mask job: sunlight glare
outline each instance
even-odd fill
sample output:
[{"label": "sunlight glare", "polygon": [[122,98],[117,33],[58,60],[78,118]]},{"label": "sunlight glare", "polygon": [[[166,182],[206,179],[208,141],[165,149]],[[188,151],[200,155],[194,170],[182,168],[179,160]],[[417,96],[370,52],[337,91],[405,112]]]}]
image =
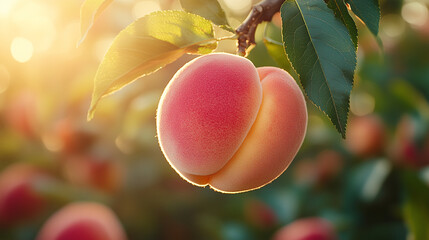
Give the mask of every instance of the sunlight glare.
[{"label": "sunlight glare", "polygon": [[17,37],[13,39],[13,40],[10,48],[12,56],[15,60],[19,62],[24,63],[30,60],[33,55],[34,50],[32,42],[25,38],[19,37]]},{"label": "sunlight glare", "polygon": [[7,16],[11,11],[14,6],[18,1],[19,0],[0,0],[0,17],[5,16]]},{"label": "sunlight glare", "polygon": [[78,20],[72,20],[74,21],[70,21],[67,25],[63,26],[62,31],[61,29],[61,34],[57,34],[57,37],[55,42],[56,46],[54,46],[58,49],[57,53],[60,54],[69,54],[69,57],[73,55],[68,53],[73,52],[76,47],[76,42],[80,33],[80,21]]},{"label": "sunlight glare", "polygon": [[49,50],[56,38],[57,32],[55,22],[57,18],[58,12],[55,6],[40,2],[32,2],[28,1],[16,8],[11,18],[12,23],[15,27],[14,32],[15,34],[26,38],[32,42],[35,52],[43,52]]},{"label": "sunlight glare", "polygon": [[36,31],[33,29],[31,29],[34,20],[41,17],[47,18],[51,20],[51,21],[55,21],[58,14],[57,8],[54,7],[47,4],[38,3],[34,2],[27,2],[15,10],[13,15],[11,19],[12,19],[13,23],[17,25],[20,31],[29,31],[27,30]]},{"label": "sunlight glare", "polygon": [[[49,17],[45,16],[41,16],[34,19],[31,24],[29,24],[30,28],[34,30],[31,30],[33,31],[27,30],[29,38],[32,40],[36,52],[41,52],[48,51],[51,47],[56,38],[57,31],[53,21]],[[38,31],[38,33],[35,32]]]},{"label": "sunlight glare", "polygon": [[4,65],[0,65],[0,94],[4,92],[5,92],[9,85],[10,81],[10,74],[6,67]]},{"label": "sunlight glare", "polygon": [[97,61],[102,61],[104,57],[105,53],[106,53],[110,46],[113,42],[115,38],[115,36],[113,35],[110,35],[103,37],[98,40],[97,43],[93,49],[93,52],[94,56],[99,60]]},{"label": "sunlight glare", "polygon": [[132,10],[132,14],[135,20],[136,19],[137,19],[144,16],[145,15],[155,11],[161,10],[160,6],[158,2],[152,1],[148,0],[150,1],[143,1],[137,2],[134,6]]}]

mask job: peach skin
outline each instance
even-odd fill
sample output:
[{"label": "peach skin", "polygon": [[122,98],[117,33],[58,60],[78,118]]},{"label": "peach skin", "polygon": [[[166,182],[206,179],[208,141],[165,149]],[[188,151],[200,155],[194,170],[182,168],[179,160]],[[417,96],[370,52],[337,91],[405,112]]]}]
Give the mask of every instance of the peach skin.
[{"label": "peach skin", "polygon": [[118,220],[112,210],[101,204],[88,202],[80,202],[78,203],[72,203],[64,207],[52,215],[44,225],[36,238],[38,240],[108,240],[126,240],[126,236],[124,231]]},{"label": "peach skin", "polygon": [[215,190],[228,193],[234,193],[247,191],[264,186],[274,180],[288,167],[302,144],[307,127],[307,111],[304,96],[293,78],[286,71],[273,67],[265,67],[256,69],[250,61],[242,57],[224,53],[217,53],[199,57],[184,65],[175,75],[166,87],[160,101],[157,112],[157,132],[161,148],[169,163],[184,179],[198,186],[210,185]]}]

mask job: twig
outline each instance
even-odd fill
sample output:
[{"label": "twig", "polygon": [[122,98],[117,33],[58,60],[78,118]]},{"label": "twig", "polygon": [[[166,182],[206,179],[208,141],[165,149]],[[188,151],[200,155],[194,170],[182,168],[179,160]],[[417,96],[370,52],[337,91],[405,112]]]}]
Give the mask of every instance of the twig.
[{"label": "twig", "polygon": [[253,7],[249,15],[243,23],[243,24],[239,26],[236,30],[238,37],[238,54],[244,56],[246,55],[246,50],[253,45],[256,44],[255,39],[255,34],[257,26],[264,21],[270,21],[275,13],[279,11],[282,4],[285,0],[264,0],[258,4]]}]

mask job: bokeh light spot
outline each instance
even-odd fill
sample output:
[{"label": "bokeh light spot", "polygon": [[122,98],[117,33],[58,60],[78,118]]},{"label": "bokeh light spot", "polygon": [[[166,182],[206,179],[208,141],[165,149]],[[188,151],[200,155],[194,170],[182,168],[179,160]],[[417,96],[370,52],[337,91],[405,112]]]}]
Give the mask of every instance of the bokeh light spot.
[{"label": "bokeh light spot", "polygon": [[226,6],[233,14],[238,15],[243,15],[249,12],[252,6],[252,1],[250,0],[224,0],[224,2]]},{"label": "bokeh light spot", "polygon": [[45,146],[47,150],[54,152],[58,152],[62,149],[62,145],[59,139],[52,134],[51,133],[47,133],[42,135],[42,141]]},{"label": "bokeh light spot", "polygon": [[426,6],[422,3],[417,1],[413,2],[405,3],[402,8],[401,13],[402,16],[405,21],[412,25],[419,26],[420,26],[424,25],[428,17],[428,10]]},{"label": "bokeh light spot", "polygon": [[391,38],[395,38],[400,36],[404,33],[406,25],[405,23],[399,15],[395,14],[390,14],[386,15],[381,19],[380,26],[381,31],[387,36]]},{"label": "bokeh light spot", "polygon": [[352,92],[351,96],[350,105],[350,109],[352,113],[358,116],[363,116],[369,114],[373,112],[375,107],[375,101],[374,97],[369,94],[365,92]]},{"label": "bokeh light spot", "polygon": [[15,60],[19,62],[24,63],[30,60],[33,55],[34,50],[32,42],[25,38],[19,37],[17,37],[13,39],[13,40],[10,48],[12,56]]},{"label": "bokeh light spot", "polygon": [[5,16],[7,16],[11,11],[17,1],[18,0],[1,0],[0,3],[0,17]]},{"label": "bokeh light spot", "polygon": [[124,137],[120,136],[118,136],[115,140],[115,144],[118,149],[122,152],[126,154],[131,154],[133,150],[132,144],[129,143]]}]

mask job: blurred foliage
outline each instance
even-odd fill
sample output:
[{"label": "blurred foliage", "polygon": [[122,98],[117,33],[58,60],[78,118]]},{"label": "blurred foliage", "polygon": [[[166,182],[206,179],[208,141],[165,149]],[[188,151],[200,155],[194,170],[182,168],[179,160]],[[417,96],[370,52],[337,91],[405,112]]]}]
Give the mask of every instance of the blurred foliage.
[{"label": "blurred foliage", "polygon": [[[351,112],[349,118],[377,116],[383,121],[385,137],[379,150],[368,155],[352,152],[347,146],[354,143],[353,137],[343,141],[329,121],[312,104],[308,104],[309,120],[307,134],[302,148],[287,171],[272,183],[256,191],[234,195],[220,194],[209,189],[192,186],[177,175],[164,158],[157,144],[155,120],[157,103],[164,87],[178,68],[195,56],[187,55],[154,74],[138,80],[101,102],[96,117],[90,122],[86,122],[86,112],[88,108],[96,69],[114,36],[135,19],[151,11],[159,9],[175,9],[181,6],[175,1],[116,0],[102,13],[82,44],[76,49],[76,43],[79,39],[79,9],[82,1],[68,0],[1,0],[0,5],[0,179],[5,170],[19,163],[34,166],[47,175],[48,180],[34,182],[34,188],[48,203],[41,213],[11,226],[0,226],[0,239],[21,240],[33,239],[43,223],[54,211],[70,202],[86,200],[104,203],[114,210],[124,227],[129,239],[269,239],[283,226],[301,218],[316,216],[324,218],[333,223],[339,239],[404,239],[427,240],[429,223],[429,104],[429,18],[426,3],[415,1],[380,1],[382,15],[379,34],[385,49],[380,49],[375,38],[357,22],[359,35],[357,80],[351,96]],[[262,25],[258,30],[258,43],[249,56],[256,66],[275,65],[278,59],[270,59],[263,41],[265,35],[277,41],[279,32],[272,29],[265,33]],[[224,9],[231,24],[247,15],[240,16],[232,9]],[[234,41],[230,45],[219,45],[219,51],[234,51]],[[357,141],[365,141],[372,137],[363,135]],[[222,7],[230,6],[221,0]]]}]

